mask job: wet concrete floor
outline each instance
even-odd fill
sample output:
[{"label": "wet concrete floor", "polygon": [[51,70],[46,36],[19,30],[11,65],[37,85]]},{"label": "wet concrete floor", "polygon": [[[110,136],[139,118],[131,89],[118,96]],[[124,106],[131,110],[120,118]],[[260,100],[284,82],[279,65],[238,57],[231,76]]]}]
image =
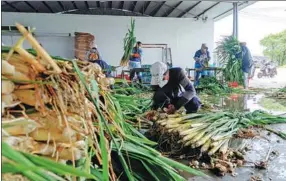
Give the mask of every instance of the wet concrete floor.
[{"label": "wet concrete floor", "polygon": [[[251,177],[255,177],[258,179],[254,181],[286,181],[286,141],[276,135],[272,133],[269,135],[268,131],[262,130],[258,130],[261,136],[256,138],[247,140],[247,146],[250,150],[246,152],[245,157],[248,162],[242,167],[235,169],[238,175],[234,177],[229,174],[222,177],[218,177],[208,172],[205,172],[212,177],[208,179],[199,177],[192,177],[184,173],[181,174],[188,180],[193,181],[251,181]],[[263,95],[260,94],[256,95],[246,95],[232,96],[216,99],[216,105],[223,109],[238,110],[245,110],[253,111],[256,110],[267,110],[262,107],[258,104],[259,99],[263,97]],[[262,170],[254,167],[254,163],[264,161],[266,158],[269,151],[270,154],[267,169]],[[273,125],[269,125],[269,127],[286,133],[286,124],[275,124]],[[285,115],[286,120],[286,113],[272,110],[271,113],[278,115]]]}]

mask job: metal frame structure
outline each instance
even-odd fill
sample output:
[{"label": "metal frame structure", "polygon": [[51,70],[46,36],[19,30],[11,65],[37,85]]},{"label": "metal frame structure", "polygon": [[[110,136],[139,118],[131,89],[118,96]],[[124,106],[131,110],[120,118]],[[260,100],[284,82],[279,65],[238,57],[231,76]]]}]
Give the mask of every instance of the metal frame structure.
[{"label": "metal frame structure", "polygon": [[[167,47],[169,46],[166,44],[142,44],[142,48],[157,48],[162,49],[162,59],[161,61],[172,66],[173,62],[172,61],[171,49]],[[169,58],[169,62],[168,63],[168,58]],[[169,57],[168,56],[169,54]]]},{"label": "metal frame structure", "polygon": [[[15,12],[38,13],[46,13],[69,14],[81,14],[104,15],[127,16],[137,16],[160,17],[187,18],[191,18],[200,19],[204,20],[204,17],[211,13],[211,17],[210,18],[215,19],[225,15],[231,12],[232,8],[227,11],[220,13],[220,11],[223,11],[233,2],[227,1],[181,1],[174,2],[176,1],[166,0],[168,1],[1,1],[2,12]],[[240,6],[246,3],[248,1],[234,1]]]}]

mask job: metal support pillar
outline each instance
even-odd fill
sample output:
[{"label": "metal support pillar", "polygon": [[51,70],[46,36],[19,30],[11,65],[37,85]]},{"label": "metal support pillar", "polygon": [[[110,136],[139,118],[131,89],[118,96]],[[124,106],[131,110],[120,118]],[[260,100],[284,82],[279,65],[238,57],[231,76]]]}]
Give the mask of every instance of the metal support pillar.
[{"label": "metal support pillar", "polygon": [[239,3],[235,2],[233,4],[233,36],[237,38],[238,40],[238,4]]}]

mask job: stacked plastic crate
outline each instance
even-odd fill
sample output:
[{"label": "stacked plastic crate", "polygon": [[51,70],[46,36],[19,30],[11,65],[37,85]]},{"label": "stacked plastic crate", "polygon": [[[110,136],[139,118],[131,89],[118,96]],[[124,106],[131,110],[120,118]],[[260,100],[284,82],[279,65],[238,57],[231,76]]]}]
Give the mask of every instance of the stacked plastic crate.
[{"label": "stacked plastic crate", "polygon": [[[146,84],[150,84],[151,82],[151,75],[150,71],[149,72],[142,72],[142,83]],[[150,70],[151,66],[152,65],[142,65],[142,68],[148,68]]]}]

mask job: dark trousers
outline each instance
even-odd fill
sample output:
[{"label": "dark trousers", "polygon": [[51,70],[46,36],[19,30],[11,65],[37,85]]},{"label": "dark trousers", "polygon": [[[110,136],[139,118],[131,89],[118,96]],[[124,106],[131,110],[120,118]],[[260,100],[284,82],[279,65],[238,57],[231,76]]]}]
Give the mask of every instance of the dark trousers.
[{"label": "dark trousers", "polygon": [[141,77],[140,72],[136,71],[136,69],[131,69],[130,72],[130,80],[132,81],[134,79],[135,75],[136,75],[140,83],[142,83],[142,81]]},{"label": "dark trousers", "polygon": [[[179,100],[182,97],[173,97],[169,95],[165,92],[164,93],[164,88],[161,88],[155,92],[153,99],[153,109],[156,109],[166,107],[170,104],[176,105]],[[194,97],[184,105],[184,106],[188,115],[188,113],[193,113],[197,112],[201,105],[201,103],[198,97],[196,96]]]}]

